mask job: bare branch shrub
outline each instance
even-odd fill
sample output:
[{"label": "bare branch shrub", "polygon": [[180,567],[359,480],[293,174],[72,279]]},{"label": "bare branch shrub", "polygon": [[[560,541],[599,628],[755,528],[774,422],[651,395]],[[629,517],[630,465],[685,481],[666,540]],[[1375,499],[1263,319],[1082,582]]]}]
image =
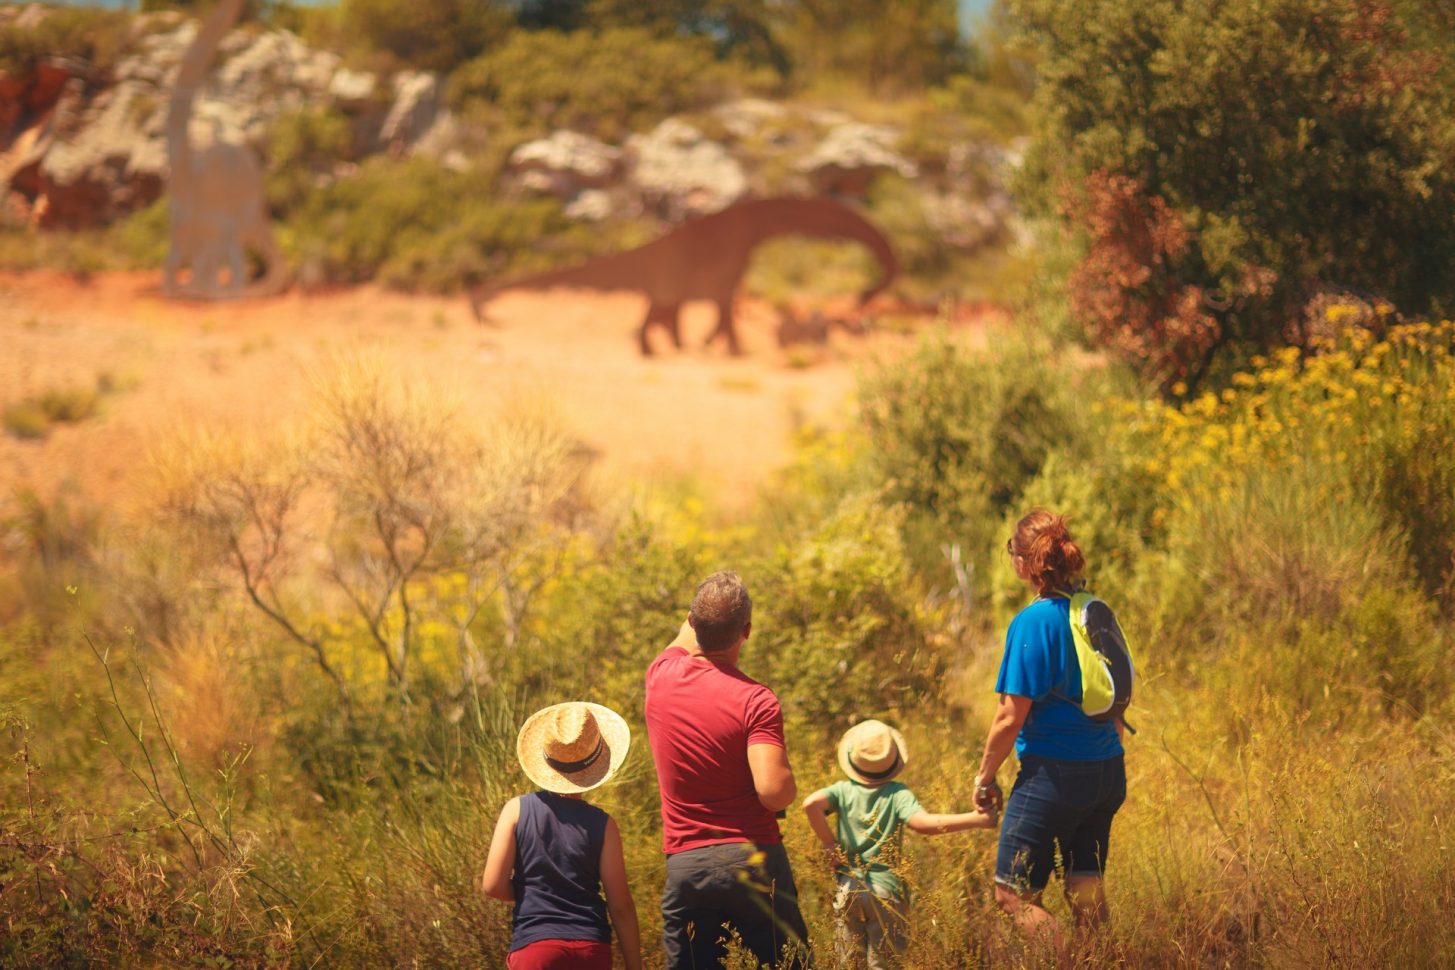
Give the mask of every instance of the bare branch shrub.
[{"label": "bare branch shrub", "polygon": [[[359,643],[380,660],[389,692],[406,702],[425,643],[443,627],[457,640],[455,670],[428,670],[430,677],[447,679],[457,695],[489,678],[487,661],[471,630],[487,605],[498,601],[506,630],[516,630],[533,594],[552,572],[549,556],[541,573],[541,553],[563,548],[563,537],[582,510],[579,487],[584,466],[581,449],[547,408],[515,404],[482,430],[464,421],[464,408],[434,385],[412,384],[395,375],[382,356],[356,355],[337,361],[316,383],[314,405],[306,422],[254,439],[208,433],[179,442],[157,460],[161,517],[235,581],[250,604],[295,643],[333,683],[348,708]],[[532,562],[529,578],[520,566]]]}]

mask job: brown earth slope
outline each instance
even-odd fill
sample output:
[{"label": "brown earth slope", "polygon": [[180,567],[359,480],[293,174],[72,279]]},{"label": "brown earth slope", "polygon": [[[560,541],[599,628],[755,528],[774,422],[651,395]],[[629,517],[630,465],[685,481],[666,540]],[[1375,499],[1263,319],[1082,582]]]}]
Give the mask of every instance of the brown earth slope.
[{"label": "brown earth slope", "polygon": [[[99,414],[31,441],[0,433],[0,493],[28,485],[47,494],[68,483],[107,505],[126,507],[134,498],[149,447],[182,426],[215,423],[266,426],[303,408],[311,371],[333,354],[354,346],[377,347],[415,378],[458,388],[479,421],[489,421],[498,403],[514,394],[545,394],[554,400],[571,429],[600,454],[599,470],[608,479],[637,482],[688,475],[725,506],[740,505],[789,454],[792,431],[797,422],[836,423],[844,418],[854,384],[855,360],[903,346],[904,338],[881,336],[865,341],[837,337],[829,350],[781,351],[775,341],[777,318],[770,308],[749,299],[739,304],[745,357],[733,360],[705,351],[642,359],[634,335],[643,310],[641,298],[555,292],[505,294],[492,305],[493,327],[475,325],[465,300],[404,295],[366,287],[324,294],[291,293],[263,300],[216,304],[180,303],[161,298],[157,273],[103,274],[82,283],[54,273],[0,274],[0,408],[52,388],[94,384],[102,376],[120,389],[106,395]],[[688,346],[698,346],[715,323],[712,307],[691,304],[683,319]]]}]

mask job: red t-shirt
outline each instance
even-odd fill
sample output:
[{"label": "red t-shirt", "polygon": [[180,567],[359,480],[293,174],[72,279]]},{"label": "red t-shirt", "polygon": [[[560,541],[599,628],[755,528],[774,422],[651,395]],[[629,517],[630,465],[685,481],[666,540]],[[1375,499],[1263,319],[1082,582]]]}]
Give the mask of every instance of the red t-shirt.
[{"label": "red t-shirt", "polygon": [[703,846],[733,842],[780,843],[781,835],[774,814],[763,807],[757,796],[747,758],[748,745],[763,743],[786,747],[781,709],[774,692],[732,667],[691,655],[679,647],[669,647],[656,657],[647,671],[645,717],[660,789],[664,852],[668,855]]}]

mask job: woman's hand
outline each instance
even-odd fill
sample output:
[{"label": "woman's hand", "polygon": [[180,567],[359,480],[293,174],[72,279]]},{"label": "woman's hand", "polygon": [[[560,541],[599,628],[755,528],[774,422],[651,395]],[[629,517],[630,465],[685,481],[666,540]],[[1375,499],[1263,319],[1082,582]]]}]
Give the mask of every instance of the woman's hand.
[{"label": "woman's hand", "polygon": [[976,809],[991,815],[998,815],[1003,808],[1004,798],[1003,792],[995,778],[991,777],[986,781],[977,778],[972,801]]},{"label": "woman's hand", "polygon": [[1001,694],[986,740],[983,758],[975,779],[976,788],[973,799],[975,806],[982,811],[999,811],[1003,805],[1004,797],[996,780],[996,773],[1015,745],[1015,740],[1030,711],[1032,700],[1028,697],[1010,694]]}]

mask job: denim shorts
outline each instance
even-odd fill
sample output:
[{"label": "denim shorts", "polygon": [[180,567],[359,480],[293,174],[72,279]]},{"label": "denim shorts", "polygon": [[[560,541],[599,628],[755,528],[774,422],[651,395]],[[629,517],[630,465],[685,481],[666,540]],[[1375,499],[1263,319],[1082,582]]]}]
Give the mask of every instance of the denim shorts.
[{"label": "denim shorts", "polygon": [[1027,755],[1021,759],[1020,772],[1005,805],[999,840],[995,881],[1024,894],[1043,891],[1054,868],[1066,876],[1103,876],[1105,869],[1112,819],[1127,795],[1123,757],[1091,762],[1057,760]]}]

